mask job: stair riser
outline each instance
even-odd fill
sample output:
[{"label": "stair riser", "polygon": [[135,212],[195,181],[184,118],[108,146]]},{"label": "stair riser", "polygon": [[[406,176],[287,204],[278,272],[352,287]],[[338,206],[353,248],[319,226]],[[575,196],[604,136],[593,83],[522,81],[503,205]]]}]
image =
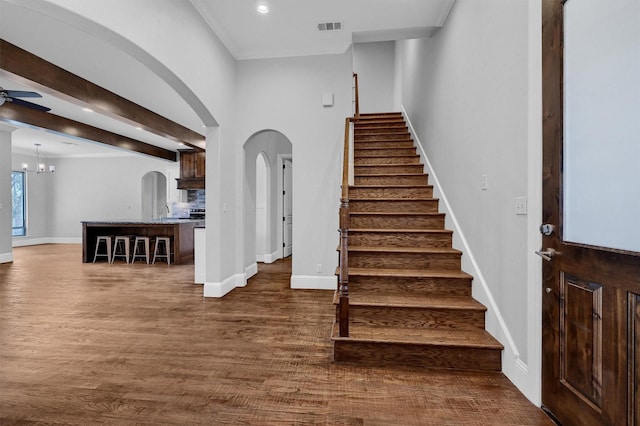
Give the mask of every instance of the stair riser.
[{"label": "stair riser", "polygon": [[436,229],[444,229],[444,215],[415,215],[409,214],[397,216],[381,215],[361,215],[357,214],[350,214],[350,228],[373,229],[419,229],[423,230]]},{"label": "stair riser", "polygon": [[405,120],[401,117],[388,117],[384,118],[354,121],[354,127],[381,126],[390,126],[388,125],[406,126]]},{"label": "stair riser", "polygon": [[366,133],[358,134],[354,133],[353,138],[354,142],[374,141],[385,140],[400,141],[413,140],[411,137],[411,133],[402,131],[393,131],[395,132],[379,133]]},{"label": "stair riser", "polygon": [[359,124],[355,126],[354,130],[354,134],[370,134],[375,132],[379,132],[383,133],[387,132],[398,133],[409,133],[408,129],[404,122],[391,122],[387,124],[383,123],[375,123]]},{"label": "stair riser", "polygon": [[428,179],[426,175],[422,174],[423,175],[400,175],[392,176],[394,175],[384,176],[355,176],[354,181],[354,185],[428,185]]},{"label": "stair riser", "polygon": [[377,114],[372,116],[366,116],[361,114],[360,119],[355,119],[354,124],[357,125],[377,124],[398,123],[405,123],[404,117],[398,114],[384,115]]},{"label": "stair riser", "polygon": [[357,135],[382,134],[387,134],[391,133],[398,134],[408,133],[408,128],[404,125],[400,125],[394,124],[392,125],[387,125],[379,126],[381,125],[373,126],[372,125],[366,126],[356,125],[354,129],[354,134]]},{"label": "stair riser", "polygon": [[418,164],[414,165],[398,165],[376,166],[354,166],[354,175],[371,174],[388,174],[419,173],[424,173],[424,168],[422,164]]},{"label": "stair riser", "polygon": [[349,199],[378,198],[410,199],[413,198],[433,198],[433,189],[430,185],[426,187],[405,187],[407,188],[399,187],[400,188],[388,187],[375,188],[369,187],[349,187]]},{"label": "stair riser", "polygon": [[411,148],[389,148],[375,149],[377,148],[369,149],[354,149],[354,158],[365,157],[372,157],[407,156],[411,156],[416,155],[416,148],[415,147]]},{"label": "stair riser", "polygon": [[485,314],[484,310],[457,309],[453,308],[441,309],[433,309],[402,307],[376,306],[363,306],[351,305],[349,319],[352,324],[364,324],[373,326],[407,328],[422,328],[426,327],[440,329],[485,329]]},{"label": "stair riser", "polygon": [[451,248],[452,242],[451,234],[445,233],[421,233],[399,232],[387,232],[381,233],[350,230],[349,235],[349,244],[355,246],[379,246],[402,247],[418,247],[441,248]]},{"label": "stair riser", "polygon": [[370,135],[366,136],[358,136],[354,137],[354,144],[360,144],[372,142],[411,142],[411,145],[413,145],[413,139],[408,135],[400,135],[402,136],[394,135]]},{"label": "stair riser", "polygon": [[341,341],[337,340],[334,344],[334,361],[343,362],[355,362],[368,365],[408,365],[421,367],[484,371],[501,371],[501,351],[496,349],[457,347],[447,347],[428,345],[359,342]]},{"label": "stair riser", "polygon": [[411,148],[414,146],[413,141],[409,140],[387,140],[385,141],[358,141],[354,142],[354,149],[379,148]]},{"label": "stair riser", "polygon": [[431,199],[429,200],[382,200],[376,201],[350,200],[349,206],[352,213],[361,212],[395,212],[418,213],[438,213],[438,199]]},{"label": "stair riser", "polygon": [[418,253],[403,253],[387,252],[383,253],[377,252],[357,252],[349,251],[349,267],[361,268],[400,269],[430,269],[453,270],[460,270],[461,266],[460,255],[456,253],[434,253],[430,254]]},{"label": "stair riser", "polygon": [[415,155],[416,156],[394,157],[368,157],[354,158],[354,166],[367,165],[384,165],[391,164],[396,165],[400,164],[407,165],[421,165],[419,156]]},{"label": "stair riser", "polygon": [[421,297],[444,296],[471,296],[471,291],[472,287],[470,278],[411,277],[399,277],[395,276],[391,277],[369,276],[349,276],[349,289],[352,294],[370,294],[393,295],[411,295],[417,298]]}]

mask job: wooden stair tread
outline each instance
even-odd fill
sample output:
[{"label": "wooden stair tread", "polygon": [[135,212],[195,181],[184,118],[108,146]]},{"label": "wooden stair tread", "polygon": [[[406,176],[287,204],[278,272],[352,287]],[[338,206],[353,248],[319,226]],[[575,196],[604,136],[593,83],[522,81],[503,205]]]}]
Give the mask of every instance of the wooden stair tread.
[{"label": "wooden stair tread", "polygon": [[394,152],[388,153],[354,153],[354,160],[365,160],[378,159],[401,158],[406,158],[410,159],[417,158],[419,159],[419,155],[417,154],[400,153]]},{"label": "wooden stair tread", "polygon": [[[374,189],[395,188],[432,188],[432,185],[424,184],[397,185],[374,185],[366,184],[364,185],[350,185],[349,188],[367,188]],[[358,199],[357,197],[353,199]]]},{"label": "wooden stair tread", "polygon": [[413,233],[436,234],[451,234],[454,232],[452,230],[442,229],[418,229],[400,228],[396,229],[390,228],[391,229],[373,228],[350,228],[348,232],[365,232],[388,233]]},{"label": "wooden stair tread", "polygon": [[386,252],[403,253],[415,253],[434,254],[438,253],[451,254],[461,254],[461,251],[452,248],[432,247],[407,247],[385,246],[356,246],[350,245],[348,248],[349,252],[378,252],[382,253]]},{"label": "wooden stair tread", "polygon": [[[396,135],[391,134],[379,135],[370,134],[366,135],[357,135],[358,139],[354,141],[354,151],[361,151],[379,149],[395,150],[398,149],[416,149],[416,147],[409,135],[405,138],[401,138]],[[371,144],[375,144],[377,143],[407,144],[411,146],[370,146]],[[365,139],[374,137],[377,139]],[[353,154],[357,156],[357,152]]]},{"label": "wooden stair tread", "polygon": [[359,211],[351,211],[349,215],[354,215],[365,216],[369,215],[382,216],[400,216],[404,215],[411,216],[441,216],[445,213],[433,212],[408,212],[404,211],[390,212],[381,212]]},{"label": "wooden stair tread", "polygon": [[447,278],[472,279],[471,275],[463,271],[453,270],[418,269],[394,269],[372,268],[358,268],[350,267],[348,271],[349,276],[392,277],[426,278]]},{"label": "wooden stair tread", "polygon": [[[408,308],[431,309],[446,309],[469,310],[485,312],[487,310],[486,306],[469,296],[464,297],[460,296],[455,297],[449,296],[417,297],[413,295],[395,295],[371,294],[360,294],[351,290],[349,298],[349,302],[350,306],[368,306],[385,307]],[[336,292],[334,299],[334,304],[338,303],[338,293]]]},{"label": "wooden stair tread", "polygon": [[385,163],[381,164],[365,164],[354,166],[360,168],[370,167],[374,168],[375,167],[392,167],[413,166],[419,166],[424,167],[424,165],[422,164],[415,164],[395,163]]},{"label": "wooden stair tread", "polygon": [[386,343],[454,347],[482,348],[499,350],[503,350],[503,345],[499,342],[485,330],[479,329],[460,329],[454,330],[450,329],[422,328],[413,329],[409,328],[389,328],[356,323],[349,326],[349,337],[339,337],[336,324],[335,323],[331,339],[335,341],[339,340],[382,343]]},{"label": "wooden stair tread", "polygon": [[355,173],[354,176],[357,177],[402,177],[425,176],[425,173],[422,173],[419,172],[415,173]]},{"label": "wooden stair tread", "polygon": [[387,198],[379,197],[381,198],[369,197],[359,197],[351,198],[350,196],[350,200],[357,201],[388,201],[386,202],[393,201],[405,201],[403,202],[410,201],[439,201],[439,198],[427,197],[423,197],[401,198],[402,199],[396,198]]}]

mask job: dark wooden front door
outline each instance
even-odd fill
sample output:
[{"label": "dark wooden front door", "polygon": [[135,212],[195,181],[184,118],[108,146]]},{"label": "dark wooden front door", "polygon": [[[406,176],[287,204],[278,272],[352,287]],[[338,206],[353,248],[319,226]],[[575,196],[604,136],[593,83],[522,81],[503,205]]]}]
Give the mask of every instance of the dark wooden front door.
[{"label": "dark wooden front door", "polygon": [[[567,237],[567,229],[582,212],[562,211],[567,208],[567,160],[577,152],[566,148],[567,127],[577,123],[566,121],[565,77],[566,55],[563,32],[567,3],[561,0],[543,0],[543,163],[543,221],[554,226],[545,230],[551,234],[543,237],[543,253],[548,259],[543,262],[543,296],[542,405],[564,425],[640,425],[640,253],[637,249],[616,248],[576,241]],[[639,205],[633,197],[640,197],[637,181],[610,181],[612,191],[592,193],[604,203],[618,192],[630,199],[629,209]],[[597,226],[609,227],[618,219],[620,211],[612,210],[607,221]],[[640,56],[637,40],[630,40],[628,55]],[[611,59],[594,57],[595,63],[602,64]],[[627,186],[623,191],[612,190],[620,185]],[[640,135],[636,134],[634,144],[640,144]],[[637,229],[638,223],[631,223],[629,227]],[[602,25],[617,25],[603,20]],[[593,27],[594,31],[611,31]],[[599,173],[598,167],[593,167],[593,173]],[[640,167],[640,157],[634,161]],[[640,223],[640,211],[636,217]]]}]

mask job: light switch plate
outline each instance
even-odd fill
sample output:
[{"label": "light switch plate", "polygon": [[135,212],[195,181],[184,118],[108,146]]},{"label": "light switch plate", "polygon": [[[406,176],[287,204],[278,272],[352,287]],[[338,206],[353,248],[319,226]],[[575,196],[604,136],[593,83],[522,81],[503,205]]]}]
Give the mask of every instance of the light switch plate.
[{"label": "light switch plate", "polygon": [[515,211],[516,215],[526,215],[527,213],[527,197],[516,197],[515,207]]},{"label": "light switch plate", "polygon": [[481,175],[481,190],[487,190],[488,188],[488,177],[486,174],[482,174],[484,175]]}]

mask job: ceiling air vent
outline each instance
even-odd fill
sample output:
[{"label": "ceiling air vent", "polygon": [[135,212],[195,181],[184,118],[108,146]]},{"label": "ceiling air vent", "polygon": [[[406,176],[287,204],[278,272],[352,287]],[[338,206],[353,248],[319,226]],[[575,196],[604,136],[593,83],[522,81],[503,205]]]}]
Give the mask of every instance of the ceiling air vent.
[{"label": "ceiling air vent", "polygon": [[318,26],[318,30],[321,31],[331,31],[342,30],[343,25],[342,22],[326,22],[324,23],[319,23]]}]

